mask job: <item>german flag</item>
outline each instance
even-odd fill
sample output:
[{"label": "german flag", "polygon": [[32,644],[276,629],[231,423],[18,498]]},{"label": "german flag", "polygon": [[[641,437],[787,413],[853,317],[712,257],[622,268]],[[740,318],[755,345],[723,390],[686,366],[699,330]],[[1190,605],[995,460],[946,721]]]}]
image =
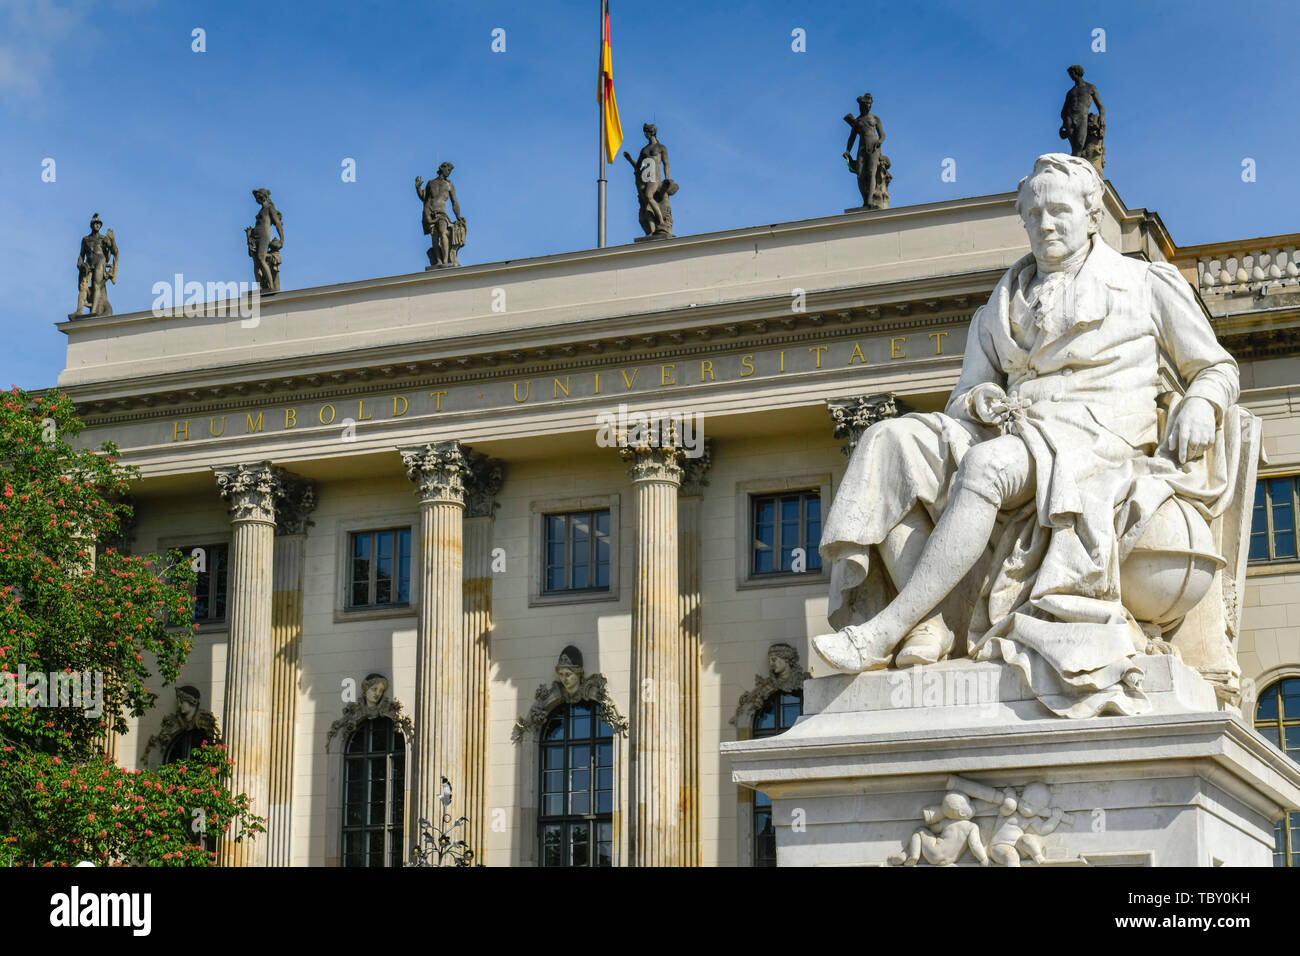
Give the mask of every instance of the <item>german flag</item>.
[{"label": "german flag", "polygon": [[598,87],[598,101],[601,105],[605,148],[606,162],[613,163],[624,140],[613,86],[610,17],[608,0],[603,1],[603,26]]}]

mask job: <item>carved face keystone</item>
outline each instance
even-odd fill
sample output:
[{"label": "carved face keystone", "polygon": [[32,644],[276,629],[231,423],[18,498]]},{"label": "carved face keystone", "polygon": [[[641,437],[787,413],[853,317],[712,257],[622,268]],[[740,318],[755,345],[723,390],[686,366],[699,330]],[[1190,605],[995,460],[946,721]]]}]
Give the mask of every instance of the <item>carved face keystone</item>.
[{"label": "carved face keystone", "polygon": [[582,676],[582,672],[569,667],[556,667],[556,675],[566,694],[571,695],[576,693],[581,684]]}]

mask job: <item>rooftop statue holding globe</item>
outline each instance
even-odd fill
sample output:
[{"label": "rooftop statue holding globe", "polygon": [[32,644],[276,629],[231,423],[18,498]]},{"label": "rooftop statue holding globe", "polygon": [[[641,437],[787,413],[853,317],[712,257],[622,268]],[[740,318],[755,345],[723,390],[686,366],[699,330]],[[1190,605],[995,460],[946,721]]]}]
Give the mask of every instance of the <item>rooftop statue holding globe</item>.
[{"label": "rooftop statue holding globe", "polygon": [[[824,527],[820,551],[831,567],[830,623],[839,630],[814,638],[817,654],[841,670],[853,672],[934,662],[958,654],[1013,666],[1052,713],[1073,717],[1146,711],[1138,655],[1174,652],[1178,623],[1208,590],[1222,564],[1209,525],[1231,504],[1242,431],[1235,406],[1239,388],[1237,363],[1219,344],[1190,286],[1174,266],[1123,257],[1099,236],[1104,186],[1092,163],[1063,154],[1041,155],[1019,187],[1017,203],[1033,251],[1009,268],[971,322],[961,373],[944,413],[917,413],[873,424],[856,446]],[[1196,666],[1230,680],[1238,673],[1229,640],[1222,633]],[[1180,381],[1181,398],[1163,419],[1161,358]]]}]

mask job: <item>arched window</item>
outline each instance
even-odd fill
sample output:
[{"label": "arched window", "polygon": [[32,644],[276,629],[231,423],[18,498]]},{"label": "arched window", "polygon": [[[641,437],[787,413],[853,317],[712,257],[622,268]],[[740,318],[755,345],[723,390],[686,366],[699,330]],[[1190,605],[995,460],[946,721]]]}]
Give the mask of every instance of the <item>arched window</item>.
[{"label": "arched window", "polygon": [[[792,727],[802,711],[802,692],[790,692],[776,691],[769,696],[760,710],[755,713],[752,723],[752,738],[770,737],[781,733]],[[775,867],[777,863],[775,833],[770,799],[763,792],[754,792],[752,837],[753,841],[753,865],[757,867]]]},{"label": "arched window", "polygon": [[[1273,682],[1259,695],[1255,716],[1255,729],[1294,760],[1300,763],[1300,676]],[[1290,813],[1275,825],[1274,866],[1300,866],[1300,811]]]},{"label": "arched window", "polygon": [[613,770],[614,766],[613,727],[599,716],[597,705],[588,701],[559,705],[548,716],[540,737],[540,797],[539,820],[540,858],[542,866],[611,866],[613,858]]},{"label": "arched window", "polygon": [[401,866],[404,855],[403,823],[405,776],[405,739],[388,717],[376,717],[362,722],[348,739],[344,755],[343,863],[345,867],[368,867]]}]

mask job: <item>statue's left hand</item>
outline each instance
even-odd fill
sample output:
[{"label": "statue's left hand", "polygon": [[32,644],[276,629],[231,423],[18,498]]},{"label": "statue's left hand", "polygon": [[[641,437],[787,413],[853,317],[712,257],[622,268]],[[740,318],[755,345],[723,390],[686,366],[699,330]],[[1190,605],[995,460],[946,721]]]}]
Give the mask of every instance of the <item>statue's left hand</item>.
[{"label": "statue's left hand", "polygon": [[1172,454],[1176,452],[1179,465],[1201,458],[1214,441],[1216,426],[1214,407],[1209,401],[1198,396],[1192,396],[1183,400],[1176,410],[1174,421],[1164,443]]}]

